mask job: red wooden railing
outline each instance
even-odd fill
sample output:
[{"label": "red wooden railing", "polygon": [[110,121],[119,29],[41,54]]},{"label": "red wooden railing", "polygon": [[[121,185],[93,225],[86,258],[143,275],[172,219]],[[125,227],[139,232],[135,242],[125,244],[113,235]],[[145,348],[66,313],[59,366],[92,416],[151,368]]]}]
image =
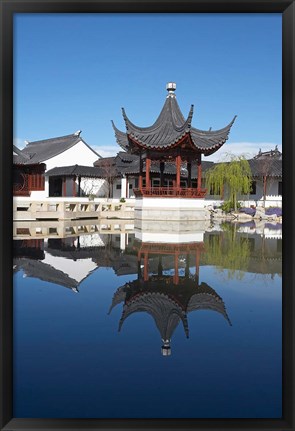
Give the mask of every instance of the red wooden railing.
[{"label": "red wooden railing", "polygon": [[153,187],[147,188],[145,187],[141,189],[133,189],[134,193],[136,197],[169,197],[192,198],[204,198],[208,190],[204,188],[180,188],[158,187]]}]

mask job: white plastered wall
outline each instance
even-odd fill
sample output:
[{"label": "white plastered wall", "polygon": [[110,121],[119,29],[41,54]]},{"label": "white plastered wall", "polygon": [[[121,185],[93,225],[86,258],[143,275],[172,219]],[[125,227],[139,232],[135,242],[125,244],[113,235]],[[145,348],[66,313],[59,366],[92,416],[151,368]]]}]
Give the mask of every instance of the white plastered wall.
[{"label": "white plastered wall", "polygon": [[[283,180],[280,179],[269,179],[267,183],[266,203],[266,207],[274,206],[281,207],[282,205],[282,196],[278,195],[279,187],[279,182]],[[263,203],[263,184],[261,180],[256,180],[256,194],[243,195],[239,197],[239,201],[243,201],[245,206],[255,205],[261,206]],[[216,196],[207,194],[205,198],[205,205],[214,204],[218,204],[223,201],[220,196]],[[228,194],[226,189],[224,195],[224,200],[228,200]]]},{"label": "white plastered wall", "polygon": [[[84,142],[80,141],[72,147],[65,151],[43,162],[46,166],[46,171],[47,171],[56,167],[69,166],[73,165],[78,164],[82,166],[93,166],[94,162],[98,160],[98,155],[91,150]],[[49,182],[48,177],[45,177],[45,191],[31,191],[31,197],[35,199],[38,198],[42,199],[49,196]],[[73,191],[73,187],[72,180],[68,177],[66,188],[66,196],[72,196]],[[104,180],[97,179],[94,188],[96,190],[96,194],[101,195],[99,192],[103,184]],[[81,189],[84,190],[84,187],[87,191],[90,187],[90,183],[89,179],[85,179],[82,186],[82,180],[81,183]],[[78,190],[78,182],[76,182],[76,190]]]},{"label": "white plastered wall", "polygon": [[58,155],[55,156],[43,162],[46,164],[46,170],[49,170],[55,167],[67,166],[71,166],[77,164],[84,166],[93,166],[93,163],[98,160],[98,155],[93,152],[90,148],[81,141],[80,141],[72,147]]}]

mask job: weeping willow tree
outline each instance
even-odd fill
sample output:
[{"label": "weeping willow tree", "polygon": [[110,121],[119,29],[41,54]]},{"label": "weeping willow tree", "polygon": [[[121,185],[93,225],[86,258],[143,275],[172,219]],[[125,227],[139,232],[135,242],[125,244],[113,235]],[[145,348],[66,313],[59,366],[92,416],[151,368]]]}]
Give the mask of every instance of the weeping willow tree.
[{"label": "weeping willow tree", "polygon": [[241,194],[249,194],[251,190],[251,177],[252,175],[249,163],[244,156],[238,156],[230,155],[230,161],[217,164],[206,172],[206,187],[211,190],[213,194],[222,196],[221,195],[225,186],[227,188],[229,195],[229,200],[233,206],[234,210],[237,211],[237,206],[238,196]]}]

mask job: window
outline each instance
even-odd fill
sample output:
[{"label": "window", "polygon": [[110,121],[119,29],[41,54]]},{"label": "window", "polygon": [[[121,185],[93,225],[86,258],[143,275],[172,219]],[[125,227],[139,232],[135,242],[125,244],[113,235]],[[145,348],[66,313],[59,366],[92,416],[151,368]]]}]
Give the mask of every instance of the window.
[{"label": "window", "polygon": [[129,183],[129,189],[132,189],[133,188],[133,184],[131,183]]},{"label": "window", "polygon": [[282,181],[279,181],[278,184],[278,195],[281,196],[282,196]]},{"label": "window", "polygon": [[30,191],[31,190],[33,191],[44,190],[45,188],[45,178],[43,174],[33,173],[31,174],[29,174],[28,178]]},{"label": "window", "polygon": [[160,187],[160,180],[158,179],[152,179],[152,186],[155,187]]},{"label": "window", "polygon": [[116,188],[117,190],[121,190],[121,184],[116,184]]}]

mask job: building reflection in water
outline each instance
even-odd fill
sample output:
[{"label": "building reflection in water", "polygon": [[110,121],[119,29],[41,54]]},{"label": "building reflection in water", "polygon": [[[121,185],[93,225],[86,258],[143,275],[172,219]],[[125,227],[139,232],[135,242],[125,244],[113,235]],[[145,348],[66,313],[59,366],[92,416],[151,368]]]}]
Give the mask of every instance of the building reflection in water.
[{"label": "building reflection in water", "polygon": [[[82,227],[77,230],[80,235],[72,235],[65,238],[41,238],[23,237],[14,241],[14,272],[23,271],[23,277],[30,277],[68,288],[77,293],[85,280],[99,268],[112,268],[117,276],[137,274],[137,279],[119,287],[114,295],[110,311],[117,305],[123,303],[123,311],[119,326],[119,330],[130,315],[139,312],[145,312],[152,316],[162,339],[162,354],[168,356],[171,352],[171,339],[176,328],[181,324],[187,337],[189,333],[188,314],[193,311],[202,310],[211,310],[220,314],[230,323],[223,300],[213,288],[203,281],[199,281],[199,268],[205,265],[227,274],[227,279],[241,279],[241,274],[246,273],[256,274],[264,275],[266,279],[281,274],[282,261],[281,238],[281,227],[268,224],[258,225],[252,222],[251,224],[235,225],[225,224],[211,228],[206,231],[196,230],[190,232],[158,235],[160,242],[156,242],[158,233],[142,231],[139,239],[132,233],[105,234],[96,230],[91,234]],[[99,282],[96,276],[96,285],[99,289]]]},{"label": "building reflection in water", "polygon": [[[174,332],[181,321],[186,337],[189,338],[188,314],[193,311],[204,310],[210,310],[221,314],[227,322],[231,325],[223,299],[206,282],[199,282],[200,255],[204,250],[204,242],[186,243],[159,243],[135,242],[134,247],[137,251],[138,265],[138,276],[136,280],[127,283],[118,289],[114,295],[110,311],[118,304],[123,303],[123,310],[119,325],[119,332],[125,320],[134,313],[145,312],[152,316],[162,339],[162,355],[167,356],[171,355],[171,340]],[[167,274],[163,269],[163,260],[167,256],[172,257],[174,262],[174,269]],[[151,269],[151,262],[156,270]]]}]

